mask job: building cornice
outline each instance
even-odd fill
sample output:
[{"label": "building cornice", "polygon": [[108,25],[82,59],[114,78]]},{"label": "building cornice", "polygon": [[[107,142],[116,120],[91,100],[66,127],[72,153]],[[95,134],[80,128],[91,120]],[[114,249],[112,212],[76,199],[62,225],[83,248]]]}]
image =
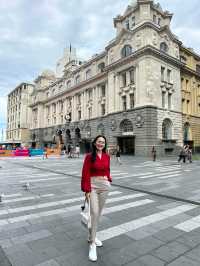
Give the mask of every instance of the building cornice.
[{"label": "building cornice", "polygon": [[90,86],[88,87],[92,87],[93,86],[92,82],[93,83],[106,77],[107,77],[107,73],[105,72],[103,73],[98,74],[90,79],[84,81],[79,84],[74,86],[69,89],[63,91],[49,98],[42,101],[40,101],[30,105],[30,107],[33,107],[39,104],[44,104],[50,101],[53,101],[57,99],[58,98],[62,97],[67,94],[69,94],[76,91],[81,89],[89,84]]},{"label": "building cornice", "polygon": [[200,79],[200,73],[199,73],[196,71],[188,67],[184,64],[185,65],[182,65],[181,69],[182,73],[184,73],[188,74],[193,75],[197,78]]},{"label": "building cornice", "polygon": [[31,83],[22,82],[22,84],[21,82],[18,86],[17,84],[17,88],[16,86],[7,96],[9,97],[14,91],[18,89],[24,85],[28,85],[34,87],[35,87],[35,85]]},{"label": "building cornice", "polygon": [[195,59],[200,60],[200,55],[198,54],[194,51],[192,50],[194,49],[188,48],[186,47],[182,44],[180,48],[180,52],[182,49],[182,51],[187,53],[192,56],[194,56]]},{"label": "building cornice", "polygon": [[169,62],[174,65],[178,67],[183,66],[183,64],[180,60],[173,57],[167,54],[162,52],[154,47],[150,45],[148,45],[138,50],[129,56],[124,58],[122,58],[115,62],[109,65],[105,68],[105,71],[109,71],[116,68],[117,67],[128,63],[134,59],[136,59],[145,55],[153,55],[165,61]]}]

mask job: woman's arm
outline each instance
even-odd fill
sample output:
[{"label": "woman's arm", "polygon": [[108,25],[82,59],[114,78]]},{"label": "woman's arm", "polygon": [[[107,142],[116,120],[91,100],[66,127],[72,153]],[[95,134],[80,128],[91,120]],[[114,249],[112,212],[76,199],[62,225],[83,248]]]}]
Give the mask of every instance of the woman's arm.
[{"label": "woman's arm", "polygon": [[90,175],[91,161],[91,157],[89,154],[85,157],[82,169],[81,187],[81,190],[84,192],[91,192]]}]

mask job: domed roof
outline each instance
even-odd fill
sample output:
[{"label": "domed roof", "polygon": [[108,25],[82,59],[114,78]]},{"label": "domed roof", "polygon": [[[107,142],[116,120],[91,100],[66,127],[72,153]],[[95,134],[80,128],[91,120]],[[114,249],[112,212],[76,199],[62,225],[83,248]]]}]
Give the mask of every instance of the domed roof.
[{"label": "domed roof", "polygon": [[50,77],[55,77],[55,73],[51,70],[49,69],[44,70],[41,74],[41,76]]}]

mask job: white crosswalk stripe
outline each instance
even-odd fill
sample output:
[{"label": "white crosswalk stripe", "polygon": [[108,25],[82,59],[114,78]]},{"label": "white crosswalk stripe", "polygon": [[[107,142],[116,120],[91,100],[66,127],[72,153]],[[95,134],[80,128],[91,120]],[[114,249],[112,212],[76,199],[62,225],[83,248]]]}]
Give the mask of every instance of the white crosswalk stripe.
[{"label": "white crosswalk stripe", "polygon": [[115,226],[109,228],[104,230],[102,230],[97,233],[98,237],[99,238],[103,241],[126,233],[140,228],[157,222],[160,221],[165,220],[176,215],[180,214],[193,209],[197,207],[193,205],[182,205],[168,210],[159,212],[151,215],[145,216],[141,218]]},{"label": "white crosswalk stripe", "polygon": [[186,221],[176,225],[176,226],[173,227],[175,228],[186,232],[190,232],[200,227],[200,215],[195,217],[194,217]]},{"label": "white crosswalk stripe", "polygon": [[[5,225],[10,223],[14,223],[31,219],[35,219],[52,215],[56,215],[61,214],[68,212],[80,210],[80,204],[72,206],[68,206],[64,208],[63,208],[47,211],[42,211],[35,213],[4,219],[0,219],[0,225]],[[146,199],[144,200],[136,201],[128,203],[122,204],[105,209],[106,214],[115,212],[126,209],[140,206],[154,202],[153,200]],[[13,209],[8,209],[8,214],[23,211],[38,209],[44,207],[57,206],[58,202],[53,202],[51,203],[47,203],[34,206],[21,207]],[[133,199],[139,197],[141,197],[145,195],[144,193],[136,193],[138,194],[126,195],[120,197],[108,198],[107,202],[108,204],[110,203],[117,202],[129,199]],[[71,203],[83,200],[85,198],[83,197],[77,197],[79,198],[75,198],[64,200],[59,202],[61,205],[64,204]],[[118,194],[122,193],[119,191],[114,191],[108,194],[112,196]]]}]

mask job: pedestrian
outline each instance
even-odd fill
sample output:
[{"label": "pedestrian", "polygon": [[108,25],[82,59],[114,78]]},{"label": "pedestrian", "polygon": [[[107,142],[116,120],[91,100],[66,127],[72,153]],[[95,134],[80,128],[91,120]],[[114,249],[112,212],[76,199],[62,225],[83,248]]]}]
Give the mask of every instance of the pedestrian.
[{"label": "pedestrian", "polygon": [[110,156],[106,152],[106,139],[104,135],[99,135],[92,141],[92,152],[86,155],[83,166],[82,171],[81,188],[84,193],[85,191],[85,196],[88,201],[90,201],[91,226],[88,233],[89,251],[89,260],[93,261],[97,261],[97,256],[96,247],[100,247],[104,244],[96,237],[96,235],[99,219],[101,215],[107,197],[109,192],[112,180],[110,176]]},{"label": "pedestrian", "polygon": [[72,158],[71,150],[72,150],[71,144],[69,144],[68,147],[68,158]]},{"label": "pedestrian", "polygon": [[192,149],[188,144],[187,156],[190,163],[192,163]]},{"label": "pedestrian", "polygon": [[79,158],[80,154],[80,148],[79,144],[77,144],[75,150],[75,152],[78,158]]},{"label": "pedestrian", "polygon": [[122,164],[121,159],[121,151],[119,145],[117,145],[116,156],[116,161],[117,163]]},{"label": "pedestrian", "polygon": [[153,161],[156,161],[156,149],[154,145],[152,148],[152,155]]},{"label": "pedestrian", "polygon": [[186,160],[186,151],[185,147],[186,146],[182,147],[180,151],[179,156],[178,162],[181,162],[182,159],[184,164],[186,162],[185,158]]},{"label": "pedestrian", "polygon": [[43,150],[43,159],[46,159],[44,158],[48,159],[47,149],[46,145]]}]

